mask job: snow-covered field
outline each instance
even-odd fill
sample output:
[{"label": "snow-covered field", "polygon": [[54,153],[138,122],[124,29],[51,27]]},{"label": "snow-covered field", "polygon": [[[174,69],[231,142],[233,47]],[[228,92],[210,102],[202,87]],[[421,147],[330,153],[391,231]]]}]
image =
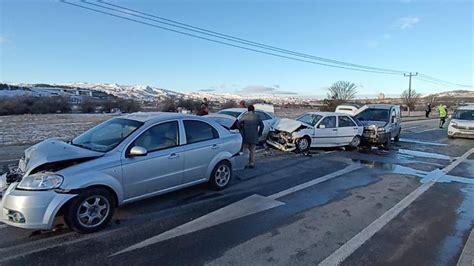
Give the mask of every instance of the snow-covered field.
[{"label": "snow-covered field", "polygon": [[0,116],[0,145],[9,145],[32,144],[36,143],[48,138],[57,137],[65,140],[69,140],[95,125],[110,118],[111,114],[47,114],[43,115],[24,115]]}]

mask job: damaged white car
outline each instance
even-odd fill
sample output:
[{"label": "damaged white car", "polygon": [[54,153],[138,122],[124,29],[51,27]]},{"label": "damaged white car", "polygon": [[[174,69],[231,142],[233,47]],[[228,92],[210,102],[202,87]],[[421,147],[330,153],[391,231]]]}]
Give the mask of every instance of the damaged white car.
[{"label": "damaged white car", "polygon": [[306,151],[312,147],[334,147],[343,146],[356,147],[360,145],[362,135],[364,127],[357,119],[346,114],[330,112],[306,112],[295,120],[283,118],[276,122],[268,136],[267,143],[272,146],[285,151],[296,151],[301,152]]},{"label": "damaged white car", "polygon": [[243,168],[248,158],[240,152],[242,141],[241,135],[227,130],[212,119],[175,113],[138,113],[111,119],[87,131],[68,143],[57,139],[48,139],[25,150],[25,157],[20,160],[18,169],[0,177],[0,191],[4,191],[0,206],[0,220],[8,225],[28,229],[51,229],[55,216],[62,215],[67,225],[74,230],[83,233],[95,232],[103,228],[110,221],[117,206],[198,184],[207,182],[215,189],[223,189],[231,182],[233,170]]}]

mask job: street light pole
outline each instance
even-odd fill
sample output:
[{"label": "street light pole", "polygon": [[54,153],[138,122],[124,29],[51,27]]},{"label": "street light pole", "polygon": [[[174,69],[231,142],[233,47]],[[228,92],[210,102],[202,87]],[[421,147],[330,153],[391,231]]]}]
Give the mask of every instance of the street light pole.
[{"label": "street light pole", "polygon": [[411,93],[411,84],[412,76],[417,76],[418,74],[418,72],[413,73],[411,72],[409,73],[404,73],[404,76],[407,77],[407,76],[409,77],[409,81],[408,96],[408,100],[407,104],[408,110],[408,116],[410,116],[410,113],[411,109],[410,111],[411,98],[412,94]]}]

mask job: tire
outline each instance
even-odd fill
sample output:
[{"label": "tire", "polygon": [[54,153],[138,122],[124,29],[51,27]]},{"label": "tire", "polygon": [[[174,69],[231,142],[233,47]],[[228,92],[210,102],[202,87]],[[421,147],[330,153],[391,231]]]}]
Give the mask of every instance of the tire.
[{"label": "tire", "polygon": [[216,165],[211,173],[210,180],[209,178],[209,183],[212,189],[217,190],[221,190],[227,187],[229,184],[232,178],[233,174],[232,168],[230,163],[226,161],[222,161]]},{"label": "tire", "polygon": [[310,149],[311,141],[309,137],[305,136],[305,137],[300,138],[296,140],[296,148],[297,152],[305,152],[309,150]]},{"label": "tire", "polygon": [[401,131],[401,127],[397,135],[397,136],[394,137],[394,141],[397,142],[399,142],[400,138]]},{"label": "tire", "polygon": [[115,203],[112,195],[108,190],[101,188],[90,188],[81,193],[70,202],[64,214],[65,223],[74,231],[84,234],[96,232],[102,230],[110,221],[113,216],[115,209]]},{"label": "tire", "polygon": [[387,139],[385,143],[384,142],[383,147],[385,150],[389,150],[391,145],[391,134],[389,134]]},{"label": "tire", "polygon": [[349,145],[350,149],[354,149],[360,146],[361,142],[361,137],[357,135],[357,136],[354,137],[352,141],[351,141]]}]

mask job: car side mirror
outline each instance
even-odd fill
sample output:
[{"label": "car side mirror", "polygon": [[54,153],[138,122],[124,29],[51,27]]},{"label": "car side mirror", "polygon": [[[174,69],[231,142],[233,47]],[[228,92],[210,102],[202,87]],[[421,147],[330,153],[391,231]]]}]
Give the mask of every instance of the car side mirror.
[{"label": "car side mirror", "polygon": [[322,129],[326,128],[326,126],[322,124],[318,125],[318,128],[322,128]]},{"label": "car side mirror", "polygon": [[130,149],[129,156],[133,157],[138,156],[146,156],[147,154],[148,153],[146,148],[139,146],[135,146]]}]

